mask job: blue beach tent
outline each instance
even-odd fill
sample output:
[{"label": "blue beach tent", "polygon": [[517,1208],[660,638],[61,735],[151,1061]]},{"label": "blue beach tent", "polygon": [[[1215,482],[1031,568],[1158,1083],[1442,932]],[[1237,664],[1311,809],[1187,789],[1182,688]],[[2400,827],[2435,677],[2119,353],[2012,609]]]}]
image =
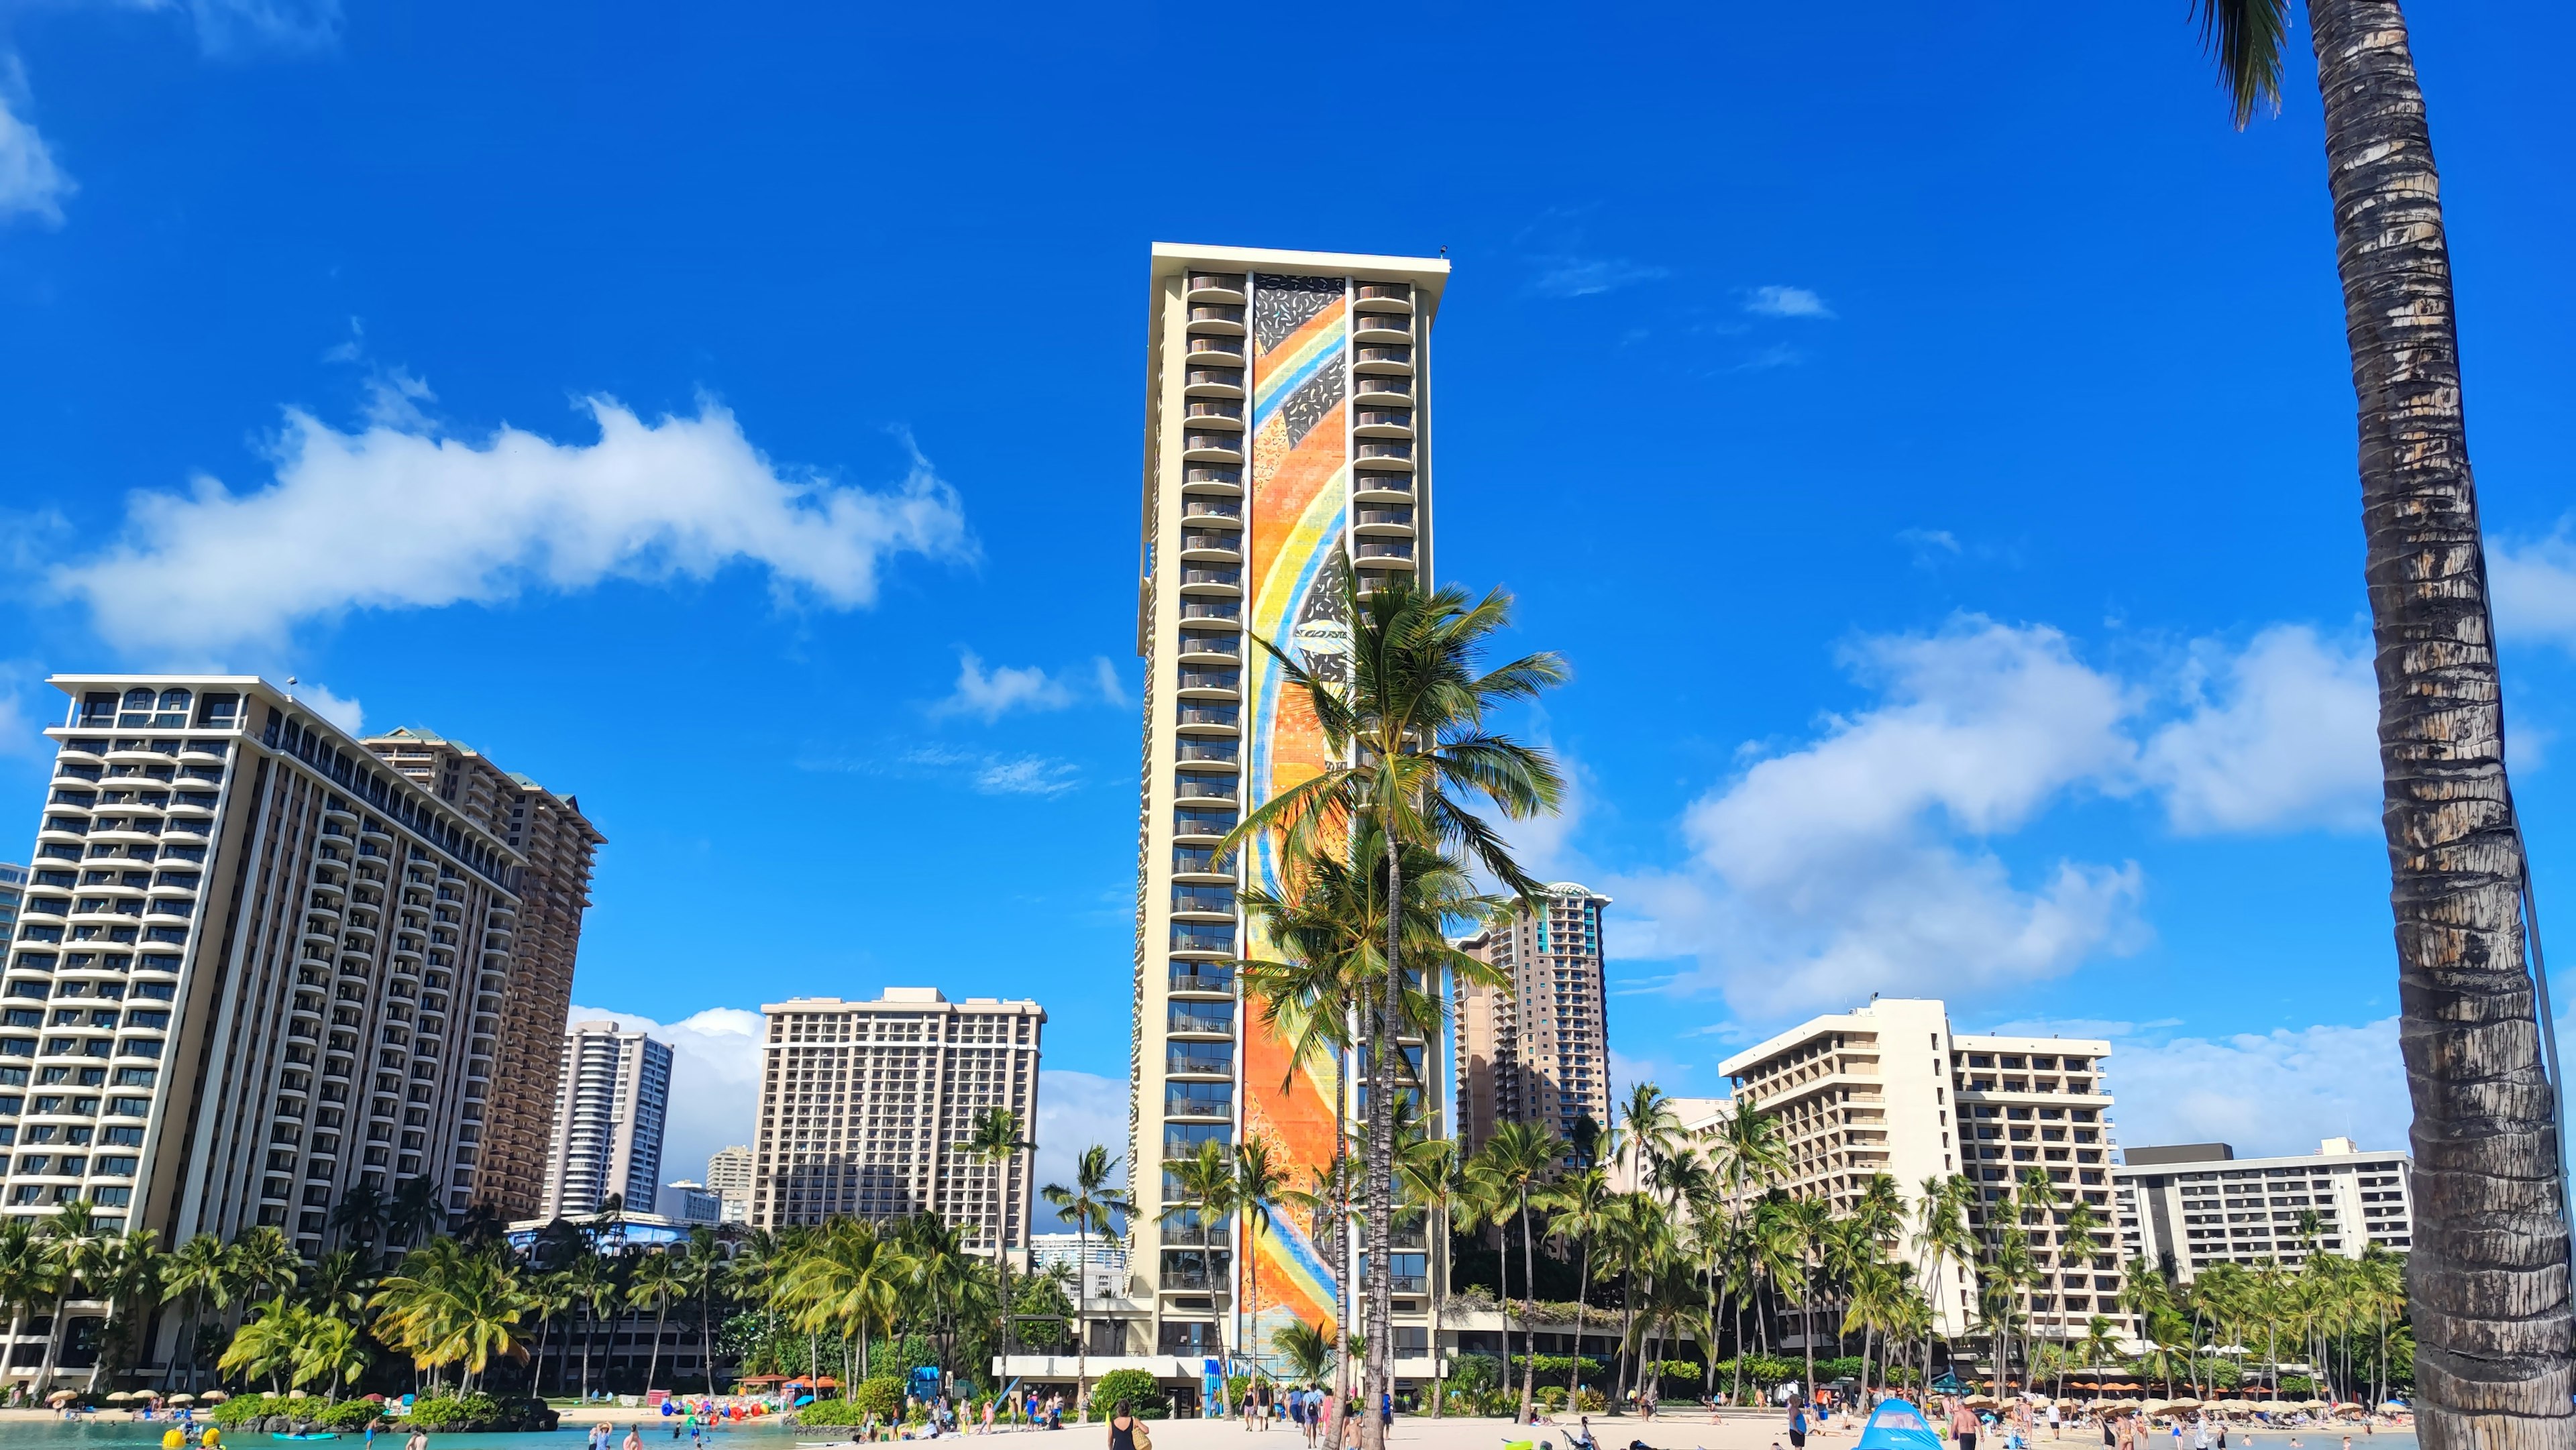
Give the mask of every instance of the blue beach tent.
[{"label": "blue beach tent", "polygon": [[1945,1450],[1944,1440],[1925,1420],[1921,1412],[1912,1404],[1901,1399],[1889,1398],[1878,1404],[1853,1450]]}]

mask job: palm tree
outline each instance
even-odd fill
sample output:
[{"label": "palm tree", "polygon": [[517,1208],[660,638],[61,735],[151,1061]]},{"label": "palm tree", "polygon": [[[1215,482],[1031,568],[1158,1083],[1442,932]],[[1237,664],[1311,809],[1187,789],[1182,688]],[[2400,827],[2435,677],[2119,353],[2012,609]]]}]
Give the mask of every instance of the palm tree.
[{"label": "palm tree", "polygon": [[84,1199],[64,1203],[53,1216],[44,1221],[41,1233],[51,1254],[57,1277],[53,1318],[35,1385],[36,1395],[48,1394],[68,1331],[67,1306],[76,1288],[96,1273],[103,1236],[93,1225],[91,1205]]},{"label": "palm tree", "polygon": [[312,1265],[304,1288],[314,1310],[328,1317],[357,1322],[374,1287],[374,1267],[365,1251],[344,1247],[325,1254]]},{"label": "palm tree", "polygon": [[1255,1135],[1236,1146],[1234,1199],[1240,1214],[1242,1247],[1247,1277],[1247,1303],[1243,1317],[1250,1333],[1241,1340],[1252,1345],[1254,1376],[1260,1374],[1259,1327],[1258,1235],[1273,1224],[1272,1204],[1299,1196],[1290,1186],[1284,1162],[1277,1156],[1269,1139]]},{"label": "palm tree", "polygon": [[[399,1182],[384,1212],[385,1231],[389,1239],[405,1247],[415,1244],[426,1234],[444,1222],[445,1215],[437,1200],[437,1187],[428,1177],[416,1176]],[[601,1212],[614,1215],[614,1208],[604,1204]]]},{"label": "palm tree", "polygon": [[331,1211],[330,1224],[346,1238],[370,1247],[384,1229],[390,1209],[390,1202],[372,1179],[367,1179],[346,1191]]},{"label": "palm tree", "polygon": [[310,1310],[281,1294],[267,1304],[260,1305],[234,1333],[217,1367],[246,1380],[269,1379],[272,1393],[282,1390],[285,1377],[293,1370],[295,1351],[304,1336],[306,1323],[313,1317]]},{"label": "palm tree", "polygon": [[1508,1199],[1521,1221],[1526,1296],[1522,1317],[1526,1349],[1518,1423],[1527,1423],[1534,1398],[1535,1350],[1532,1327],[1535,1311],[1533,1195],[1545,1189],[1558,1163],[1567,1156],[1570,1144],[1538,1124],[1516,1122],[1501,1124],[1473,1161],[1469,1171],[1489,1181],[1497,1197]]},{"label": "palm tree", "polygon": [[[1554,654],[1533,654],[1484,671],[1480,659],[1509,616],[1509,600],[1497,591],[1472,605],[1463,589],[1423,592],[1399,581],[1361,592],[1354,573],[1344,574],[1344,616],[1353,623],[1346,672],[1314,673],[1275,641],[1260,639],[1285,681],[1311,707],[1333,760],[1350,761],[1288,788],[1246,815],[1220,846],[1223,851],[1280,832],[1283,857],[1298,864],[1346,854],[1363,819],[1399,849],[1383,852],[1388,902],[1402,902],[1403,847],[1460,848],[1499,883],[1527,901],[1541,890],[1493,827],[1463,803],[1480,797],[1512,820],[1554,811],[1564,792],[1562,774],[1546,753],[1488,729],[1488,715],[1506,701],[1532,699],[1567,676]],[[1364,1177],[1368,1262],[1386,1264],[1393,1194],[1395,1045],[1408,969],[1401,910],[1389,910],[1378,999],[1359,1015],[1371,1053]],[[1375,1275],[1366,1314],[1363,1404],[1375,1404],[1389,1388],[1391,1276]],[[1362,1422],[1366,1450],[1381,1447],[1381,1423],[1372,1415]]]},{"label": "palm tree", "polygon": [[687,1242],[673,1250],[673,1271],[685,1294],[697,1300],[701,1347],[700,1363],[710,1392],[714,1385],[711,1326],[712,1303],[727,1265],[723,1245],[715,1229],[701,1225],[692,1228]]},{"label": "palm tree", "polygon": [[1618,1106],[1620,1133],[1630,1157],[1630,1186],[1635,1191],[1646,1187],[1648,1161],[1665,1158],[1682,1138],[1682,1125],[1669,1097],[1653,1082],[1633,1083],[1626,1098]]},{"label": "palm tree", "polygon": [[1569,1356],[1571,1363],[1567,1403],[1576,1403],[1581,1389],[1580,1317],[1592,1283],[1592,1252],[1596,1238],[1613,1225],[1612,1198],[1606,1173],[1598,1167],[1585,1166],[1563,1176],[1533,1201],[1549,1215],[1551,1235],[1571,1238],[1579,1245],[1580,1265],[1577,1284],[1577,1352]]},{"label": "palm tree", "polygon": [[9,1345],[13,1348],[31,1309],[54,1298],[60,1286],[60,1270],[50,1244],[40,1235],[32,1218],[10,1217],[0,1221],[0,1302],[6,1302],[10,1317]]},{"label": "palm tree", "polygon": [[1824,1200],[1815,1198],[1786,1199],[1777,1213],[1786,1238],[1795,1255],[1795,1278],[1800,1308],[1802,1350],[1805,1362],[1804,1390],[1811,1396],[1814,1390],[1814,1341],[1817,1333],[1814,1292],[1833,1220],[1831,1205]]},{"label": "palm tree", "polygon": [[[146,1318],[161,1303],[162,1261],[165,1256],[157,1248],[157,1231],[145,1227],[106,1237],[99,1249],[92,1289],[109,1306],[110,1322],[128,1331],[127,1344],[139,1351]],[[100,1353],[93,1361],[85,1388],[95,1391],[101,1373],[110,1367],[104,1335]]]},{"label": "palm tree", "polygon": [[[1927,1296],[1941,1295],[1939,1271],[1945,1263],[1964,1271],[1975,1256],[1975,1238],[1965,1222],[1966,1205],[1973,1190],[1963,1175],[1929,1176],[1921,1182],[1916,1208],[1916,1230],[1912,1241],[1921,1269],[1923,1287]],[[1928,1386],[1931,1379],[1931,1342],[1928,1334],[1923,1343],[1923,1382]],[[1946,1307],[1935,1305],[1936,1317],[1947,1319]]]},{"label": "palm tree", "polygon": [[1311,1383],[1320,1381],[1333,1364],[1335,1353],[1331,1338],[1319,1327],[1293,1317],[1273,1331],[1271,1342],[1288,1361],[1297,1378]]},{"label": "palm tree", "polygon": [[[1473,1191],[1456,1141],[1423,1136],[1408,1142],[1396,1165],[1403,1197],[1426,1215],[1426,1239],[1435,1264],[1447,1264],[1452,1226],[1463,1207],[1471,1218]],[[1449,1285],[1445,1281],[1430,1287],[1428,1334],[1433,1360],[1432,1418],[1443,1418],[1445,1395],[1439,1392],[1442,1306]]]},{"label": "palm tree", "polygon": [[305,1263],[279,1227],[263,1225],[245,1228],[236,1235],[226,1254],[236,1292],[246,1301],[256,1301],[295,1284],[302,1274]]},{"label": "palm tree", "polygon": [[1100,1144],[1087,1147],[1077,1160],[1073,1186],[1047,1185],[1040,1192],[1062,1221],[1075,1228],[1082,1267],[1078,1275],[1076,1414],[1082,1414],[1087,1395],[1088,1299],[1089,1270],[1088,1237],[1095,1232],[1108,1236],[1116,1233],[1120,1216],[1132,1216],[1136,1210],[1131,1195],[1110,1183],[1119,1160]]},{"label": "palm tree", "polygon": [[617,1286],[607,1261],[596,1253],[586,1251],[575,1258],[565,1271],[565,1287],[571,1296],[582,1326],[580,1396],[586,1403],[590,1395],[592,1342],[598,1315],[617,1300]]},{"label": "palm tree", "polygon": [[[2530,875],[2504,759],[2501,693],[2479,518],[2467,447],[2450,262],[2425,106],[2398,0],[2309,0],[2358,426],[2368,592],[2377,647],[2385,835],[2392,874],[2404,1057],[2419,1141],[2444,1143],[2445,1168],[2415,1201],[2413,1284],[2445,1286],[2438,1304],[2418,1297],[2419,1353],[2434,1366],[2418,1385],[2419,1432],[2428,1446],[2540,1436],[2557,1445],[2576,1440],[2566,1409],[2569,1229],[2559,1137],[2522,932]],[[2291,0],[2199,0],[2195,5],[2240,127],[2281,95]]]},{"label": "palm tree", "polygon": [[291,1357],[291,1383],[300,1386],[328,1375],[330,1380],[329,1398],[337,1399],[341,1385],[362,1375],[370,1358],[362,1340],[359,1327],[355,1322],[316,1312],[306,1318],[296,1339]]},{"label": "palm tree", "polygon": [[628,1303],[641,1308],[651,1308],[655,1314],[652,1347],[648,1355],[648,1368],[643,1390],[649,1395],[654,1388],[663,1333],[669,1304],[685,1292],[682,1279],[670,1255],[649,1251],[640,1256],[630,1272],[625,1296]]},{"label": "palm tree", "polygon": [[1013,1210],[1018,1207],[1007,1190],[1012,1159],[1036,1146],[1025,1140],[1015,1112],[999,1107],[987,1107],[971,1121],[968,1138],[954,1146],[957,1151],[984,1165],[995,1175],[995,1195],[1000,1211],[994,1227],[994,1251],[1001,1292],[1000,1336],[1002,1356],[1007,1360],[1012,1349],[1012,1310],[1008,1233]]},{"label": "palm tree", "polygon": [[526,1352],[514,1330],[531,1304],[499,1251],[470,1251],[454,1238],[438,1238],[406,1255],[393,1275],[387,1276],[370,1300],[378,1339],[409,1353],[416,1368],[437,1371],[449,1365],[462,1366],[461,1389],[470,1392],[492,1358],[522,1358]]},{"label": "palm tree", "polygon": [[1237,1184],[1234,1161],[1225,1144],[1202,1140],[1193,1156],[1164,1165],[1180,1201],[1192,1209],[1212,1290],[1217,1288],[1216,1230],[1237,1207]]},{"label": "palm tree", "polygon": [[858,1378],[864,1380],[870,1372],[869,1351],[871,1336],[894,1319],[903,1286],[914,1276],[900,1242],[880,1236],[874,1224],[853,1218],[836,1218],[826,1222],[798,1256],[781,1284],[781,1300],[802,1309],[802,1327],[810,1333],[837,1326],[845,1343],[854,1341],[858,1349]]}]

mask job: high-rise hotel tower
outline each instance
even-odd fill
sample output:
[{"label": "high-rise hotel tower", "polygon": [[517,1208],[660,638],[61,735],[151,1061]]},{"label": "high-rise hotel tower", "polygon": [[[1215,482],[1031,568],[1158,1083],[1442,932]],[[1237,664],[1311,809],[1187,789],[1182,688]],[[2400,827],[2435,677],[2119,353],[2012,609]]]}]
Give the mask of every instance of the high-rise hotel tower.
[{"label": "high-rise hotel tower", "polygon": [[[1275,847],[1259,842],[1238,863],[1214,852],[1243,809],[1316,774],[1331,762],[1313,714],[1260,643],[1266,641],[1329,677],[1339,673],[1350,635],[1344,583],[1427,577],[1431,565],[1428,335],[1449,268],[1435,259],[1156,245],[1151,260],[1138,652],[1150,662],[1145,692],[1130,1165],[1140,1204],[1132,1263],[1154,1301],[1153,1354],[1271,1353],[1271,1331],[1289,1317],[1336,1323],[1356,1261],[1350,1234],[1281,1206],[1257,1238],[1259,1303],[1247,1299],[1240,1224],[1199,1225],[1161,1165],[1193,1155],[1201,1143],[1266,1139],[1297,1184],[1332,1160],[1340,1075],[1331,1061],[1292,1064],[1239,994],[1229,962],[1259,952],[1237,917],[1238,880],[1278,886]],[[1391,1254],[1398,1361],[1428,1352],[1421,1318],[1432,1276],[1416,1229]]]}]

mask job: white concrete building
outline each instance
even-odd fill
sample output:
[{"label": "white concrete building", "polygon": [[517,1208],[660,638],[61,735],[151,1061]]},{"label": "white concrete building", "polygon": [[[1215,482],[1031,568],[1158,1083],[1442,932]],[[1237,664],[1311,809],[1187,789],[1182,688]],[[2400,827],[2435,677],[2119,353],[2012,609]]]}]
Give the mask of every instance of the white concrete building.
[{"label": "white concrete building", "polygon": [[672,1049],[640,1032],[623,1031],[613,1019],[578,1022],[563,1033],[551,1148],[540,1217],[593,1213],[610,1194],[637,1212],[653,1212],[658,1201],[662,1149],[671,1089]]},{"label": "white concrete building", "polygon": [[[2097,1313],[2128,1334],[2136,1328],[2118,1305],[2122,1273],[2113,1229],[2111,1098],[2102,1084],[2107,1041],[1957,1033],[1939,1000],[1881,998],[1850,1012],[1818,1017],[1724,1060],[1720,1070],[1736,1082],[1736,1100],[1779,1116],[1793,1164],[1787,1192],[1824,1199],[1846,1213],[1875,1173],[1893,1178],[1911,1224],[1925,1179],[1960,1175],[1977,1190],[1972,1225],[2009,1196],[2024,1172],[2045,1172],[2068,1204],[2087,1203],[2105,1224],[2089,1248],[2062,1243],[2063,1211],[2054,1223],[2023,1226],[2048,1275],[2021,1296],[2031,1326],[2042,1337],[2074,1339]],[[1963,1333],[1977,1307],[1975,1271],[1944,1262],[1927,1287],[1947,1333]]]},{"label": "white concrete building", "polygon": [[[1275,845],[1260,841],[1236,858],[1214,850],[1245,809],[1329,765],[1330,752],[1310,706],[1253,636],[1274,641],[1322,676],[1338,679],[1350,640],[1349,587],[1432,576],[1429,337],[1450,265],[1441,259],[1156,244],[1149,259],[1136,643],[1147,669],[1140,817],[1129,1164],[1141,1208],[1133,1231],[1136,1272],[1153,1294],[1149,1348],[1180,1361],[1247,1347],[1269,1354],[1272,1334],[1289,1321],[1332,1323],[1360,1274],[1358,1237],[1341,1221],[1284,1213],[1260,1239],[1259,1304],[1250,1304],[1238,1224],[1198,1225],[1158,1166],[1257,1127],[1295,1180],[1332,1160],[1336,1091],[1360,1092],[1329,1064],[1295,1067],[1240,1006],[1231,962],[1265,949],[1247,938],[1234,894],[1240,881],[1280,886]],[[1427,1366],[1427,1296],[1444,1291],[1421,1244],[1392,1251],[1397,1352]],[[1406,1057],[1422,1069],[1433,1122],[1445,1124],[1436,1045],[1407,1045]]]},{"label": "white concrete building", "polygon": [[[2295,1268],[2313,1249],[2357,1259],[2370,1244],[2401,1254],[2412,1249],[2411,1156],[2400,1151],[2362,1152],[2352,1138],[2325,1138],[2315,1154],[2237,1159],[2230,1144],[2210,1143],[2128,1149],[2115,1173],[2123,1255],[2166,1265],[2185,1283],[2213,1263],[2253,1264],[2271,1260]],[[2316,1230],[2312,1239],[2301,1227],[2310,1222]]]},{"label": "white concrete building", "polygon": [[803,997],[763,1007],[767,1022],[753,1163],[751,1223],[770,1229],[844,1214],[883,1221],[926,1210],[963,1229],[966,1247],[980,1252],[1025,1251],[1030,1224],[1032,1154],[1026,1147],[998,1165],[980,1160],[960,1149],[988,1108],[1014,1113],[1024,1138],[1034,1133],[1044,1010],[1035,1001],[974,998],[952,1004],[935,989],[894,987],[873,1002]]},{"label": "white concrete building", "polygon": [[[46,731],[58,748],[0,997],[0,1141],[10,1150],[0,1212],[41,1216],[81,1199],[106,1229],[153,1228],[163,1244],[273,1225],[309,1259],[337,1238],[330,1210],[360,1184],[390,1195],[423,1180],[441,1213],[461,1213],[477,1199],[505,997],[513,977],[524,857],[506,840],[395,770],[285,690],[247,676],[63,675],[51,682],[71,698],[61,723]],[[145,1363],[162,1362],[179,1321],[168,1315]]]},{"label": "white concrete building", "polygon": [[722,1203],[720,1218],[724,1223],[748,1223],[752,1188],[754,1159],[752,1149],[747,1145],[731,1145],[720,1149],[708,1159],[705,1186],[718,1195]]}]

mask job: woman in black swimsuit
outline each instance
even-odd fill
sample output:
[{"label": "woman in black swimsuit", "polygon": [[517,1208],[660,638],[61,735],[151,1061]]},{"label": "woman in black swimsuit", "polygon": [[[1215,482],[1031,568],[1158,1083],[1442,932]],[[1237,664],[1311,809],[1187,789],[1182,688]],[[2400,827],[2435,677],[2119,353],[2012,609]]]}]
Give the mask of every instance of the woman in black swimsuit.
[{"label": "woman in black swimsuit", "polygon": [[1137,1450],[1136,1437],[1137,1424],[1128,1401],[1121,1400],[1115,1403],[1108,1425],[1108,1450]]}]

